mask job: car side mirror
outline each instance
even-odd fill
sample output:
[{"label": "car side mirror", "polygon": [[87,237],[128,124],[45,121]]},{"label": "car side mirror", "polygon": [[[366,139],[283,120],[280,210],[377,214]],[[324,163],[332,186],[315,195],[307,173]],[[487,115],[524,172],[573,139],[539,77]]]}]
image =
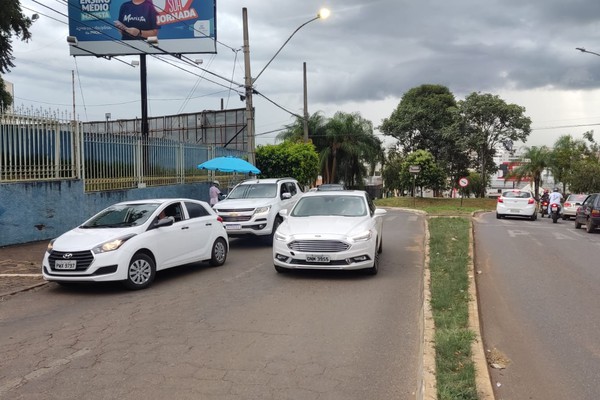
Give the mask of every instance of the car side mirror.
[{"label": "car side mirror", "polygon": [[151,227],[154,228],[154,229],[162,227],[174,225],[173,224],[175,220],[174,217],[170,216],[169,216],[162,219],[160,219]]},{"label": "car side mirror", "polygon": [[287,209],[283,209],[279,211],[279,215],[283,218],[285,219],[288,215],[288,211]]},{"label": "car side mirror", "polygon": [[385,209],[377,208],[376,207],[374,215],[376,216],[380,215],[384,215],[388,213],[387,212]]},{"label": "car side mirror", "polygon": [[290,199],[292,197],[290,193],[288,192],[281,194],[281,198],[282,200],[286,199]]}]

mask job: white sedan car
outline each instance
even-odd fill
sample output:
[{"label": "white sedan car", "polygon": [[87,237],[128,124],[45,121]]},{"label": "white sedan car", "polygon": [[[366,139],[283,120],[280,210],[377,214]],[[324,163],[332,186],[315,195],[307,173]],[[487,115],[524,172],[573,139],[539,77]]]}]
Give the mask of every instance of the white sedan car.
[{"label": "white sedan car", "polygon": [[509,190],[504,190],[497,201],[496,216],[499,219],[506,217],[525,217],[531,219],[532,221],[537,219],[537,209],[536,202],[531,192],[526,190],[513,189]]},{"label": "white sedan car", "polygon": [[148,287],[155,278],[156,271],[194,262],[207,261],[214,266],[221,266],[226,260],[229,247],[228,236],[220,219],[207,203],[190,199],[149,199],[115,204],[98,213],[81,225],[67,232],[50,242],[44,257],[42,270],[44,279],[60,283],[122,281],[128,289],[142,289]]},{"label": "white sedan car", "polygon": [[274,266],[277,272],[283,272],[293,269],[309,269],[348,270],[365,269],[371,274],[377,274],[379,266],[379,255],[382,250],[383,216],[387,211],[375,207],[369,195],[363,191],[315,191],[305,193],[290,211],[284,210],[279,212],[284,219],[274,234],[273,249]]}]

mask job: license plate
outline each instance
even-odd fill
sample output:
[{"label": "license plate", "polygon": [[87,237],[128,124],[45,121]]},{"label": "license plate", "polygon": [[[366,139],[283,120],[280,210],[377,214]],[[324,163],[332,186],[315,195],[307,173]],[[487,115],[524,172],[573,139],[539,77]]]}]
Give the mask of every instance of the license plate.
[{"label": "license plate", "polygon": [[309,262],[330,262],[330,257],[327,255],[307,255],[306,257],[306,261]]},{"label": "license plate", "polygon": [[513,213],[520,213],[521,210],[517,209],[511,209],[510,212]]},{"label": "license plate", "polygon": [[229,224],[224,226],[227,228],[225,229],[230,230],[240,230],[241,228],[241,224]]},{"label": "license plate", "polygon": [[55,269],[60,270],[75,270],[76,268],[76,260],[56,260],[55,263]]}]

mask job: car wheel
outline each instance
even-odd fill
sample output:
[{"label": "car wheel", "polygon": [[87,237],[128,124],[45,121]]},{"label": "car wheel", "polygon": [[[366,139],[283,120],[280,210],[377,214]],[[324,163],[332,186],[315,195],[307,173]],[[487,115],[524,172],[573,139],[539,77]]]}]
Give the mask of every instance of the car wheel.
[{"label": "car wheel", "polygon": [[156,268],[154,260],[149,256],[143,253],[137,253],[132,257],[127,270],[127,277],[124,283],[125,287],[131,290],[138,290],[146,288],[153,282],[156,274]]},{"label": "car wheel", "polygon": [[227,244],[223,238],[217,238],[213,244],[211,254],[211,258],[209,262],[211,266],[220,266],[224,264],[226,260],[228,252]]},{"label": "car wheel", "polygon": [[382,244],[383,240],[381,237],[379,244],[378,250],[377,251],[378,253],[382,253]]},{"label": "car wheel", "polygon": [[531,221],[535,221],[537,218],[537,214],[535,213],[530,217]]},{"label": "car wheel", "polygon": [[500,214],[496,213],[496,217],[497,219],[501,219],[501,218]]},{"label": "car wheel", "polygon": [[280,218],[276,218],[274,221],[272,231],[270,235],[266,236],[266,243],[272,245],[275,233],[277,229],[281,223],[281,219]]},{"label": "car wheel", "polygon": [[577,217],[575,217],[575,229],[580,229],[582,225],[582,224],[577,221]]},{"label": "car wheel", "polygon": [[373,266],[369,268],[366,270],[367,274],[371,275],[375,275],[378,273],[379,263],[380,256],[378,252],[376,251],[374,255],[374,259]]},{"label": "car wheel", "polygon": [[283,273],[287,272],[287,269],[276,265],[274,265],[275,270],[279,273]]},{"label": "car wheel", "polygon": [[591,221],[591,219],[588,219],[586,223],[586,232],[589,233],[593,232],[595,230],[595,226]]}]

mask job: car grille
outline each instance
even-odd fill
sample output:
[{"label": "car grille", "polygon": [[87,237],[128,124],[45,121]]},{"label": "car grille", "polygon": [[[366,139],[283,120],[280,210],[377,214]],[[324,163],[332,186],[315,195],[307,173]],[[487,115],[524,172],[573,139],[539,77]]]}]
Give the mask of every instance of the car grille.
[{"label": "car grille", "polygon": [[234,209],[218,208],[218,213],[229,213],[234,212],[238,213],[245,212],[254,212],[255,209],[253,208],[248,208]]},{"label": "car grille", "polygon": [[350,249],[350,244],[341,241],[329,240],[296,240],[288,243],[288,248],[295,251],[306,252],[310,252],[333,253],[344,251]]},{"label": "car grille", "polygon": [[221,218],[222,218],[224,222],[245,222],[250,220],[252,216],[228,216],[222,215]]},{"label": "car grille", "polygon": [[[90,265],[94,259],[94,257],[91,251],[64,252],[58,251],[52,251],[49,257],[49,262],[51,270],[55,271],[55,261],[59,259],[65,259],[63,256],[66,254],[71,254],[70,260],[74,260],[77,261],[76,268],[74,271],[85,271]],[[62,272],[68,272],[73,270],[64,271],[60,270]]]}]

